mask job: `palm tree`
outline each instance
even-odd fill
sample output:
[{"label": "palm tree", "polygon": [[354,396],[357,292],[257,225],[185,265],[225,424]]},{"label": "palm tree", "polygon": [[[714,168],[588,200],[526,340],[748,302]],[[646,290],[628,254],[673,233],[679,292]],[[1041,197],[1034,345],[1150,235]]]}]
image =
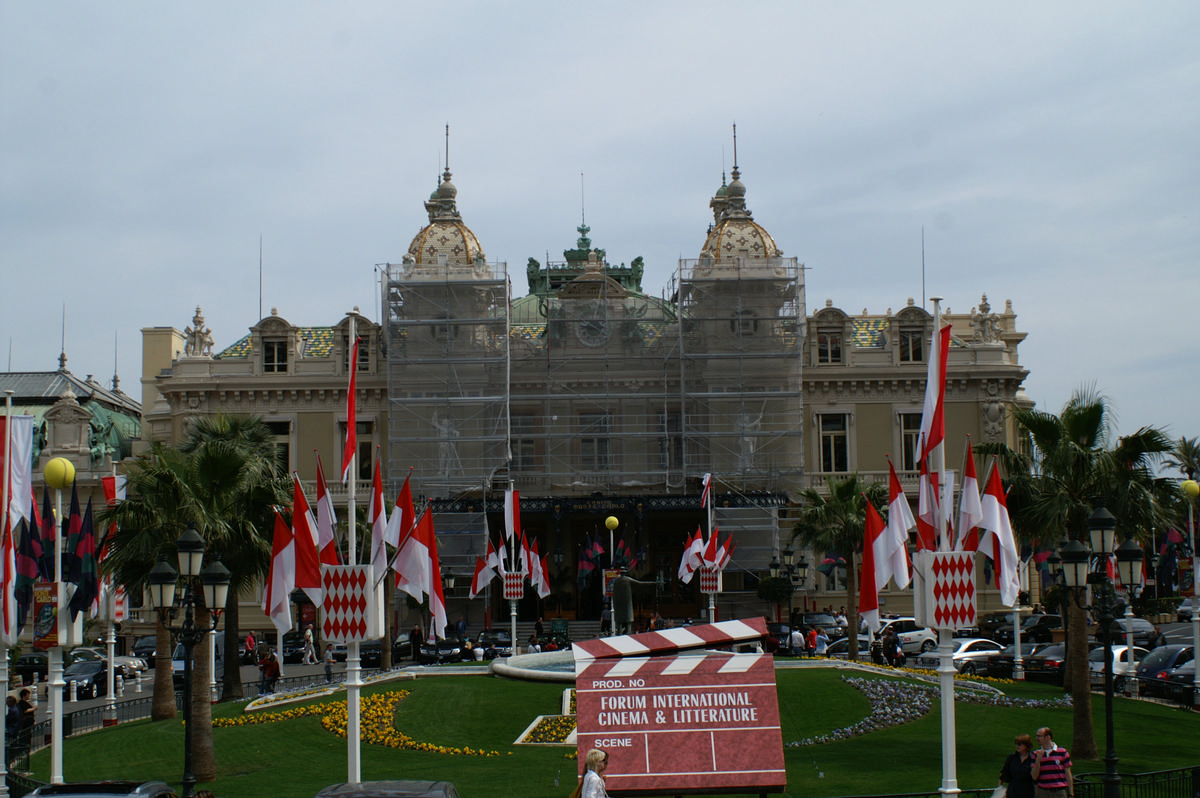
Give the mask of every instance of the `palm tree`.
[{"label": "palm tree", "polygon": [[[803,490],[801,515],[793,530],[792,538],[815,552],[836,552],[847,560],[847,591],[846,606],[850,608],[850,630],[860,629],[858,613],[857,567],[865,535],[866,502],[870,501],[878,509],[886,503],[887,487],[881,483],[865,483],[855,474],[840,481],[832,477],[827,479],[828,497],[813,489]],[[852,630],[849,643],[850,658],[858,659],[858,635]]]},{"label": "palm tree", "polygon": [[[1000,452],[1015,494],[1009,504],[1010,514],[1024,537],[1055,546],[1063,537],[1086,538],[1088,517],[1101,505],[1111,512],[1127,535],[1143,536],[1169,518],[1161,499],[1167,495],[1165,481],[1154,477],[1154,467],[1161,456],[1171,450],[1171,439],[1159,428],[1144,427],[1127,436],[1116,438],[1113,412],[1106,399],[1091,386],[1076,390],[1058,415],[1015,407],[1012,414],[1032,442],[1032,456],[1026,459],[1013,452]],[[1092,759],[1098,756],[1092,720],[1090,686],[1086,670],[1087,624],[1084,612],[1075,602],[1064,601],[1068,617],[1066,685],[1072,694],[1074,709],[1073,753],[1079,758]]]},{"label": "palm tree", "polygon": [[1165,466],[1180,471],[1187,480],[1195,480],[1200,470],[1200,438],[1180,437],[1175,443],[1172,449],[1171,457],[1164,461]]},{"label": "palm tree", "polygon": [[[197,419],[179,450],[157,445],[129,469],[129,498],[101,514],[102,521],[116,521],[120,526],[106,568],[131,587],[144,585],[145,575],[159,555],[174,557],[176,539],[187,527],[195,528],[209,543],[205,558],[220,557],[232,575],[225,612],[227,665],[224,678],[225,698],[239,694],[237,594],[265,575],[270,558],[271,506],[287,499],[288,481],[280,475],[276,449],[270,430],[259,419],[220,416]],[[199,781],[210,781],[217,775],[211,732],[211,702],[209,698],[208,637],[194,651],[192,706],[194,774]],[[154,719],[175,716],[170,657],[156,660]],[[160,651],[169,651],[169,634],[160,621],[157,631]],[[200,608],[196,622],[200,626],[209,621],[211,608]]]}]

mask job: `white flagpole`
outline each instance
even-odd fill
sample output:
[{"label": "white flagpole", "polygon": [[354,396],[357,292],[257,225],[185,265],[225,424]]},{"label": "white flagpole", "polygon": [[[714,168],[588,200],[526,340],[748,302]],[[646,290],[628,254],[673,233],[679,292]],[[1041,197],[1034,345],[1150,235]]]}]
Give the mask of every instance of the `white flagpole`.
[{"label": "white flagpole", "polygon": [[[361,780],[361,712],[360,699],[361,695],[360,644],[352,640],[347,647],[347,783],[358,784]],[[347,495],[348,541],[347,564],[357,564],[356,503],[356,470],[357,446],[352,455],[349,467],[349,479]],[[348,349],[349,366],[348,380],[357,368],[357,363],[354,357],[354,344],[356,337],[356,314],[350,314]],[[347,402],[355,402],[357,397],[348,394]],[[357,432],[347,427],[347,436]],[[373,590],[380,590],[377,584]]]},{"label": "white flagpole", "polygon": [[[12,431],[10,427],[12,416],[12,402],[13,390],[5,390],[5,437],[3,445],[4,465],[4,471],[0,478],[0,497],[2,501],[5,523],[9,516],[9,497],[11,465],[11,443]],[[7,771],[6,764],[8,760],[7,741],[0,741],[0,796],[8,796],[7,781]],[[0,679],[5,685],[9,684],[8,656],[8,649],[6,644],[0,663]],[[8,574],[8,578],[12,579],[14,575]],[[6,613],[5,622],[8,618]]]}]

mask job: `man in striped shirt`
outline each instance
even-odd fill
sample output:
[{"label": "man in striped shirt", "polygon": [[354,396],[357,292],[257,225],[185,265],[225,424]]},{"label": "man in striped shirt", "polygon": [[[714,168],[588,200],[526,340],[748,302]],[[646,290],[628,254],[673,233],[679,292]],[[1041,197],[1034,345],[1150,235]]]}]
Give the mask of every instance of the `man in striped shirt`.
[{"label": "man in striped shirt", "polygon": [[1032,766],[1032,774],[1035,784],[1035,798],[1073,798],[1074,792],[1071,758],[1068,751],[1054,743],[1050,727],[1042,727],[1037,732],[1038,747],[1034,752],[1034,760]]}]

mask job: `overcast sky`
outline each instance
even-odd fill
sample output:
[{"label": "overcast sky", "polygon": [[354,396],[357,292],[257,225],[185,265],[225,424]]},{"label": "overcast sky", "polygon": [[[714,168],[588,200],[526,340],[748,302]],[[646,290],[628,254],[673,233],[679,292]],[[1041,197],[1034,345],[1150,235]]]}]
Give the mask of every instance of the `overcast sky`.
[{"label": "overcast sky", "polygon": [[117,349],[122,389],[140,398],[141,327],[187,325],[200,304],[220,350],[240,338],[259,317],[259,236],[265,281],[260,303],[299,325],[330,325],[355,306],[378,320],[376,264],[399,261],[427,217],[423,208],[445,158],[444,125],[450,124],[449,159],[461,211],[491,261],[507,261],[517,294],[526,291],[525,263],[573,247],[583,205],[593,241],[616,264],[644,256],[646,292],[663,294],[680,257],[696,258],[712,215],[707,204],[733,160],[730,125],[738,123],[738,156],[749,207],[785,252],[806,264],[808,312],[830,300],[848,312],[899,310],[909,298],[942,295],[950,311],[967,312],[985,292],[995,309],[1010,300],[1027,337],[1020,350],[1029,395],[1043,408],[1057,413],[1073,389],[1092,382],[1111,399],[1124,433],[1146,424],[1165,425],[1173,436],[1200,434],[1197,309],[1200,298],[1200,4],[1193,2],[603,3],[22,2],[0,1],[0,332],[12,370],[56,369],[64,304],[68,369],[110,383]]}]

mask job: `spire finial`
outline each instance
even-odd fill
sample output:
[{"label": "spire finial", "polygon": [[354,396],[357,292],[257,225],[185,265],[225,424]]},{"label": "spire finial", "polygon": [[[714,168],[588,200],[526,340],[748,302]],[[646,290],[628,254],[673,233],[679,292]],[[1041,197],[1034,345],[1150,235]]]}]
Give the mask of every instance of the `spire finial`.
[{"label": "spire finial", "polygon": [[735,180],[739,179],[740,173],[738,165],[737,152],[736,121],[732,124],[733,142],[733,157],[732,178]]},{"label": "spire finial", "polygon": [[586,227],[585,202],[584,177],[584,173],[582,170],[580,173],[581,201],[581,225]]}]

